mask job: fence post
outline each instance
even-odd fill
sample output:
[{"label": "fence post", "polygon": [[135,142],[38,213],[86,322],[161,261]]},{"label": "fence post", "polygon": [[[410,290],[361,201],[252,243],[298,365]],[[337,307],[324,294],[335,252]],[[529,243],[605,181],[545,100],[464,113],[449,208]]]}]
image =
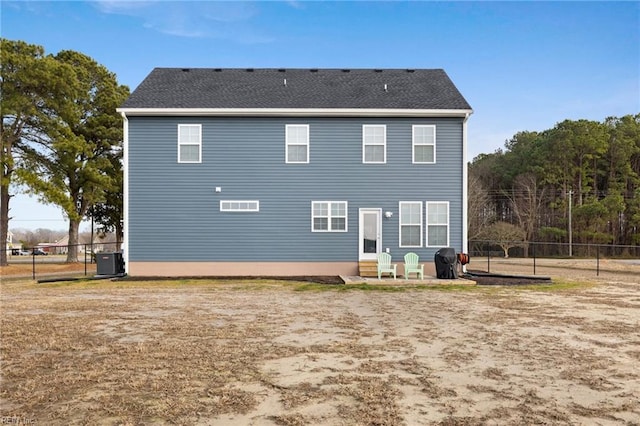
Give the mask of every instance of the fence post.
[{"label": "fence post", "polygon": [[490,247],[488,247],[488,243],[485,244],[485,245],[487,252],[487,273],[490,273]]},{"label": "fence post", "polygon": [[32,279],[34,280],[36,279],[35,262],[35,253],[33,247],[32,250]]},{"label": "fence post", "polygon": [[599,250],[600,244],[596,245],[596,253],[597,269],[596,267],[597,276],[599,276]]},{"label": "fence post", "polygon": [[87,246],[88,245],[84,244],[84,274],[86,277],[87,273]]},{"label": "fence post", "polygon": [[532,244],[533,260],[533,275],[536,275],[536,257],[535,248],[535,244]]}]

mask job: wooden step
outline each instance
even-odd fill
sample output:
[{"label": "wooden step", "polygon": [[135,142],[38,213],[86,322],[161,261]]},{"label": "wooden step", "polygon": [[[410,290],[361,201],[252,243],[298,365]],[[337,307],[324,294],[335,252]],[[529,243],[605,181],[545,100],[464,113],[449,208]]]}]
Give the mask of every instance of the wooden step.
[{"label": "wooden step", "polygon": [[377,261],[373,260],[374,261],[360,261],[359,264],[359,276],[364,277],[377,277]]}]

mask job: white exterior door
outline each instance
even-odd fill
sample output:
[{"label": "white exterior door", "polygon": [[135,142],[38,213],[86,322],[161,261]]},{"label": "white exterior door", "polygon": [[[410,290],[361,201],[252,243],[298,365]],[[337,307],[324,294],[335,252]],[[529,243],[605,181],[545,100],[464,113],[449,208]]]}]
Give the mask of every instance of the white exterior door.
[{"label": "white exterior door", "polygon": [[381,209],[368,208],[359,209],[359,260],[377,260],[377,254],[381,252],[381,227],[382,223],[381,219],[382,213]]}]

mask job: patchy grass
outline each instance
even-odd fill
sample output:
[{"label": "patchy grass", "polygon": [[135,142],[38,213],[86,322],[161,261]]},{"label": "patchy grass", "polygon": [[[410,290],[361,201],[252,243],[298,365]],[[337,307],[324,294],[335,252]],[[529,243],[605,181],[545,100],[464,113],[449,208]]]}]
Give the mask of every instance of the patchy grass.
[{"label": "patchy grass", "polygon": [[554,279],[549,283],[542,283],[510,286],[506,285],[498,286],[478,286],[474,288],[490,294],[493,293],[501,293],[507,291],[516,293],[521,292],[567,292],[577,290],[582,290],[596,287],[603,284],[587,280],[571,281],[560,279]]},{"label": "patchy grass", "polygon": [[526,291],[530,290],[539,291],[546,291],[557,292],[575,290],[591,288],[600,284],[592,281],[583,280],[577,281],[569,281],[562,279],[554,279],[551,283],[547,284],[541,284],[523,285],[516,288],[518,290],[522,290]]},{"label": "patchy grass", "polygon": [[2,284],[3,289],[52,288],[87,289],[94,288],[113,289],[208,289],[212,291],[221,290],[254,291],[291,290],[299,292],[354,292],[359,291],[366,292],[399,293],[417,291],[427,291],[475,293],[473,292],[488,293],[497,292],[507,289],[514,292],[529,291],[557,292],[579,290],[593,287],[600,284],[590,281],[573,281],[557,279],[548,284],[537,284],[510,286],[433,285],[387,285],[362,283],[358,284],[325,284],[272,279],[177,279],[145,280],[109,279],[80,278],[69,280],[60,277],[60,281],[40,283],[31,280],[12,282],[8,281]]},{"label": "patchy grass", "polygon": [[408,288],[400,286],[372,285],[363,283],[361,284],[337,285],[327,285],[311,283],[302,283],[304,284],[299,284],[294,287],[295,291],[312,291],[320,292],[324,291],[337,292],[347,292],[356,290],[369,291],[392,292],[402,292],[407,290]]}]

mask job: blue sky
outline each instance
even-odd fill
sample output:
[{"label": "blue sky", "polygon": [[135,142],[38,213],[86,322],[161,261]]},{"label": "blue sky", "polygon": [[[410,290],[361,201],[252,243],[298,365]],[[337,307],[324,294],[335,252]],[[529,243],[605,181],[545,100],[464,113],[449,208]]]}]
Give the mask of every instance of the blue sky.
[{"label": "blue sky", "polygon": [[[469,122],[469,161],[478,154],[493,152],[519,130],[547,130],[563,119],[598,119],[640,112],[640,2],[548,2],[526,1],[505,2],[355,1],[348,2],[274,1],[242,2],[182,1],[1,1],[1,36],[43,46],[48,54],[69,49],[85,53],[115,73],[120,83],[134,89],[154,67],[444,68],[475,111]],[[41,206],[28,196],[16,196],[11,203],[12,227],[66,229],[68,225],[57,207]]]}]

